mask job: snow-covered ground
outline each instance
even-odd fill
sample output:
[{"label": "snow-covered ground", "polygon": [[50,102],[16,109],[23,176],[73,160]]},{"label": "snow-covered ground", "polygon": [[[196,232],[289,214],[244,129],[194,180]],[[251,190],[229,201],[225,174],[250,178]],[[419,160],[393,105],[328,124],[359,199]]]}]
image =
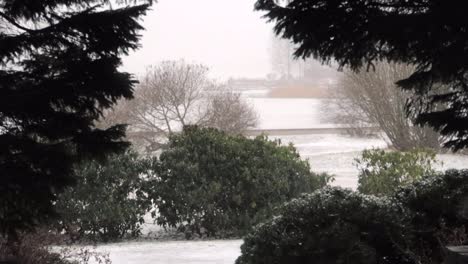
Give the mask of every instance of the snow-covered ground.
[{"label": "snow-covered ground", "polygon": [[134,242],[116,243],[99,246],[96,250],[108,253],[113,264],[233,264],[240,254],[240,246],[243,240],[217,240],[215,241],[170,241],[160,242],[156,241],[150,242]]},{"label": "snow-covered ground", "polygon": [[303,159],[308,159],[312,170],[315,172],[326,172],[335,175],[335,181],[331,184],[348,188],[356,188],[357,182],[357,171],[353,164],[354,159],[358,157],[361,151],[365,149],[376,148],[384,148],[388,145],[383,140],[375,138],[357,138],[344,135],[330,134],[321,134],[317,135],[308,135],[288,136],[274,137],[281,139],[282,143],[286,144],[290,142],[297,148]]},{"label": "snow-covered ground", "polygon": [[[358,172],[354,165],[354,159],[359,157],[362,150],[373,148],[383,148],[387,147],[387,143],[383,140],[378,138],[362,138],[352,137],[340,134],[316,134],[314,135],[301,135],[279,136],[272,138],[280,138],[284,144],[291,142],[295,145],[302,157],[308,159],[311,165],[312,170],[316,172],[327,172],[335,175],[335,181],[331,184],[354,189],[357,187],[357,176]],[[259,123],[257,128],[262,129],[287,129],[310,128],[332,128],[340,125],[330,121],[330,116],[327,112],[327,105],[324,100],[311,98],[303,99],[252,98],[247,98],[251,102],[259,115]],[[440,155],[436,158],[442,162],[437,165],[437,170],[444,170],[453,168],[457,169],[468,168],[468,156],[446,154]]]},{"label": "snow-covered ground", "polygon": [[[335,175],[335,180],[332,185],[355,189],[357,188],[357,179],[358,171],[354,164],[354,160],[360,156],[362,150],[374,148],[384,148],[388,146],[384,140],[376,138],[359,138],[335,134],[322,134],[318,135],[308,135],[288,136],[274,137],[280,138],[282,142],[286,144],[292,142],[296,147],[303,158],[308,159],[312,170],[315,172],[326,172]],[[449,169],[464,169],[468,168],[468,155],[441,154],[437,156],[438,162],[436,166],[436,170],[443,171]]]},{"label": "snow-covered ground", "polygon": [[[99,246],[97,250],[103,252],[108,252],[114,264],[164,264],[203,263],[222,264],[233,263],[240,254],[240,246],[243,241],[237,240],[229,241],[176,241],[134,242],[110,244]],[[309,160],[312,170],[316,172],[327,172],[335,175],[334,185],[356,189],[358,170],[353,166],[354,159],[358,157],[362,150],[375,147],[382,148],[387,146],[386,142],[381,139],[373,138],[358,138],[335,134],[322,134],[318,135],[279,136],[283,143],[292,142],[296,146],[302,157]],[[322,101],[315,99],[288,99],[248,98],[253,104],[259,115],[260,120],[258,128],[265,129],[312,128],[329,128],[337,125],[327,121]],[[451,168],[468,168],[468,156],[452,155],[438,155],[438,159],[443,162],[437,166],[440,171]],[[144,227],[145,233],[162,231],[156,226],[148,222]]]}]

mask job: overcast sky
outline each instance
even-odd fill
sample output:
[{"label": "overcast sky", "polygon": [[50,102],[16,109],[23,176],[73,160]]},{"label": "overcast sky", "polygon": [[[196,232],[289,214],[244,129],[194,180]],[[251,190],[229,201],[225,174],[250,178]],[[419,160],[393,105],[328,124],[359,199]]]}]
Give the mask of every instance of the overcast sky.
[{"label": "overcast sky", "polygon": [[230,77],[240,77],[261,78],[266,76],[270,71],[269,53],[272,24],[267,24],[266,19],[261,18],[262,14],[253,10],[255,0],[159,0],[145,18],[143,24],[146,29],[142,34],[141,48],[124,59],[124,69],[138,75],[143,73],[146,66],[157,63],[163,60],[171,60],[184,59],[189,62],[197,62],[209,66],[213,77],[221,80],[225,80]]}]

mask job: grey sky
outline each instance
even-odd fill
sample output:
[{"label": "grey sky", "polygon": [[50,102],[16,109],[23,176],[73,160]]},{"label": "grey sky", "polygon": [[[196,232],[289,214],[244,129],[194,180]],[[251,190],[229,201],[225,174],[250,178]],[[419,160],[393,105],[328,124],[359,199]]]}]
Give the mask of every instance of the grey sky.
[{"label": "grey sky", "polygon": [[265,19],[261,18],[261,13],[253,11],[255,0],[159,0],[145,18],[143,24],[146,29],[142,35],[141,48],[124,59],[124,69],[138,75],[142,74],[147,66],[165,60],[184,59],[189,62],[195,62],[204,64],[210,67],[212,73],[212,77],[224,80],[230,77],[265,77],[270,71],[269,54],[271,31],[272,24],[267,24]]}]

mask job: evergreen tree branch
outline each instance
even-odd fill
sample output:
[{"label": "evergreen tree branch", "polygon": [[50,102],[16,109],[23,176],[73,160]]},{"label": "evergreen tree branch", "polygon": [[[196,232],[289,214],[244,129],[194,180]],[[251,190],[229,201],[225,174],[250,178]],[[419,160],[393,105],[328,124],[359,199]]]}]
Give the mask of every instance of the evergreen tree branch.
[{"label": "evergreen tree branch", "polygon": [[33,32],[37,30],[35,30],[28,28],[25,27],[16,22],[16,21],[8,16],[3,12],[0,11],[0,17],[1,17],[11,24],[20,29],[24,31],[31,32]]}]

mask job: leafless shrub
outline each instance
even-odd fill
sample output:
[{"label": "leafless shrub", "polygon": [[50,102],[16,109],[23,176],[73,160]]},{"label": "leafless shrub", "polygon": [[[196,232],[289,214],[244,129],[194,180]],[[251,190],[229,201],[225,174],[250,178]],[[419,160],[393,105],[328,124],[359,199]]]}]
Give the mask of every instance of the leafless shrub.
[{"label": "leafless shrub", "polygon": [[243,101],[240,94],[229,91],[219,91],[211,96],[211,97],[208,101],[208,112],[207,119],[202,121],[200,125],[217,128],[232,134],[241,134],[248,128],[254,127],[257,123],[257,116],[253,108]]},{"label": "leafless shrub", "polygon": [[37,231],[20,235],[18,241],[13,246],[0,236],[0,262],[3,261],[7,263],[24,264],[87,264],[89,263],[112,264],[108,254],[95,251],[88,247],[74,246],[69,246],[67,238],[48,231],[43,229],[36,230]]},{"label": "leafless shrub", "polygon": [[399,150],[406,150],[419,147],[427,147],[437,149],[440,147],[441,139],[438,133],[427,127],[419,127],[414,125],[412,116],[407,116],[406,105],[406,100],[412,96],[412,94],[403,90],[396,86],[395,82],[399,80],[407,78],[414,70],[413,66],[383,62],[379,62],[375,67],[375,70],[367,71],[363,70],[357,73],[348,71],[341,75],[338,84],[332,93],[335,99],[331,101],[334,117],[338,123],[345,124],[350,127],[350,132],[359,135],[364,135],[369,131],[368,127],[378,127],[385,135],[385,137],[393,147]]}]

